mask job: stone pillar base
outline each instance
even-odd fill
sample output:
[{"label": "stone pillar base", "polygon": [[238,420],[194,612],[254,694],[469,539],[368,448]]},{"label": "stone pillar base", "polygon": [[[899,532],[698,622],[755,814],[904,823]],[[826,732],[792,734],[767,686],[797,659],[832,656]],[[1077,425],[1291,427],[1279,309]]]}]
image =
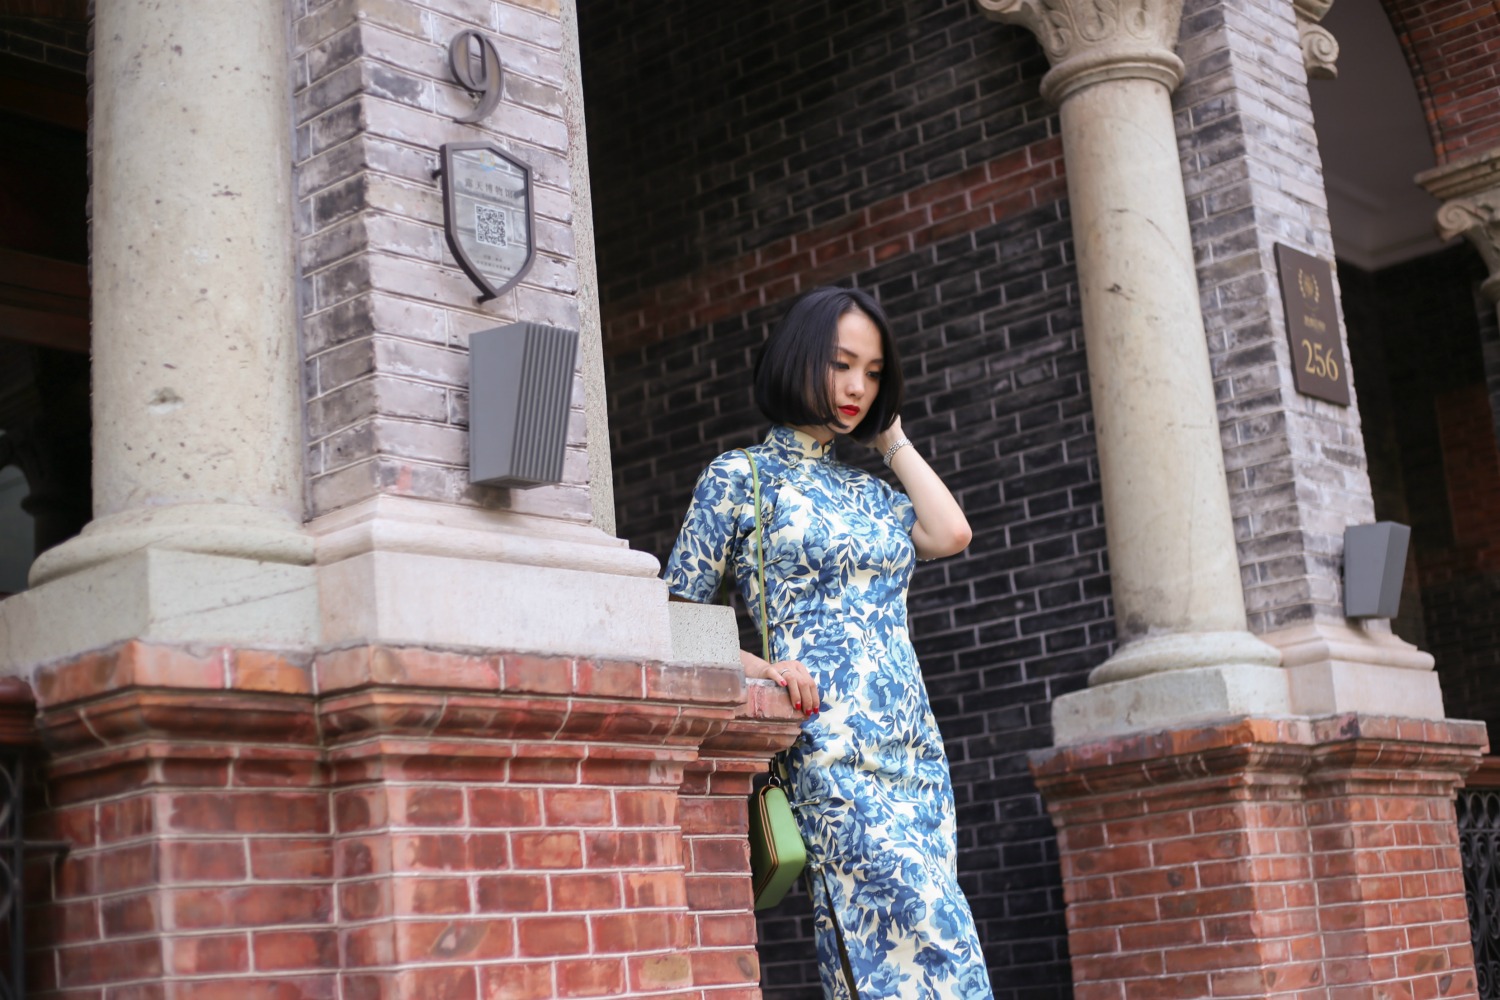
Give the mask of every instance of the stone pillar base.
[{"label": "stone pillar base", "polygon": [[1051,708],[1055,744],[1061,746],[1188,723],[1249,716],[1277,716],[1291,714],[1286,671],[1277,666],[1246,663],[1174,669],[1090,687],[1056,697]]},{"label": "stone pillar base", "polygon": [[1343,715],[1311,720],[1246,719],[1062,747],[1033,754],[1032,769],[1058,830],[1076,1000],[1285,997],[1317,995],[1375,997],[1474,996],[1476,990],[1453,799],[1455,789],[1478,763],[1487,743],[1482,723]]},{"label": "stone pillar base", "polygon": [[307,527],[316,544],[322,646],[329,647],[365,642],[394,646],[450,646],[560,652],[589,657],[674,659],[665,589],[656,559],[595,528],[507,512],[498,512],[383,495],[317,519]]},{"label": "stone pillar base", "polygon": [[1287,672],[1291,705],[1295,714],[1314,717],[1348,713],[1440,720],[1446,716],[1433,657],[1390,632],[1358,623],[1320,621],[1267,634],[1261,638],[1281,650],[1283,666]]},{"label": "stone pillar base", "polygon": [[130,642],[37,670],[38,729],[49,754],[44,776],[48,809],[36,815],[32,836],[68,842],[61,860],[29,871],[29,983],[40,995],[275,1000],[592,996],[759,997],[746,838],[747,778],[797,735],[800,723],[770,683],[745,684],[739,665],[591,659],[372,645],[308,654]]},{"label": "stone pillar base", "polygon": [[311,566],[160,548],[144,548],[119,558],[54,579],[0,602],[0,674],[29,680],[36,665],[59,662],[135,639],[164,644],[232,644],[263,648],[309,648],[317,641],[318,627],[317,575]]}]

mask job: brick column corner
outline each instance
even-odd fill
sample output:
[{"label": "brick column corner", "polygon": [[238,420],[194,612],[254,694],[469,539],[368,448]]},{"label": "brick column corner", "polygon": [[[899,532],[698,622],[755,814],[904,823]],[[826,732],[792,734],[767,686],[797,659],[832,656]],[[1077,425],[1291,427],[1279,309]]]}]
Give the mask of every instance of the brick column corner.
[{"label": "brick column corner", "polygon": [[1313,719],[1246,719],[1051,749],[1034,754],[1031,767],[1058,829],[1076,999],[1290,997],[1327,989],[1340,996],[1473,997],[1476,989],[1453,798],[1488,746],[1482,723],[1344,715]]}]

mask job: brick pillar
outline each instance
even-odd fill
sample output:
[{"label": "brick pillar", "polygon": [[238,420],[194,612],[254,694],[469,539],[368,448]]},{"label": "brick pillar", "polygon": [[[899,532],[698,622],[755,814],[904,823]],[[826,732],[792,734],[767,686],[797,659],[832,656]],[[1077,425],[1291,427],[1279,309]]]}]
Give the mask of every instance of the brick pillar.
[{"label": "brick pillar", "polygon": [[1058,829],[1077,999],[1315,996],[1361,998],[1474,997],[1475,984],[1453,799],[1455,789],[1478,763],[1486,744],[1483,725],[1347,715],[1314,720],[1246,720],[1058,748],[1034,755],[1032,768]]},{"label": "brick pillar", "polygon": [[40,730],[51,753],[33,836],[64,839],[71,848],[59,864],[31,868],[31,979],[35,995],[80,1000],[464,1000],[596,995],[746,1000],[758,995],[744,838],[747,777],[798,731],[791,712],[753,684],[748,701],[738,665],[661,664],[365,646],[306,658],[224,648],[191,650],[131,643],[39,671]]},{"label": "brick pillar", "polygon": [[[683,824],[691,811],[678,795],[701,743],[731,724],[744,692],[739,666],[679,666],[522,655],[474,656],[425,650],[364,647],[321,656],[317,673],[334,787],[334,837],[344,963],[343,1000],[498,997],[520,1000],[558,996],[703,996],[699,975],[718,966],[698,954],[687,887]],[[728,835],[743,841],[743,806],[737,830]],[[739,909],[749,919],[748,890]]]},{"label": "brick pillar", "polygon": [[69,843],[64,857],[27,866],[29,993],[80,1000],[108,997],[195,1000],[222,996],[229,980],[239,1000],[280,997],[333,998],[336,955],[328,806],[316,742],[317,728],[306,666],[278,655],[222,649],[184,650],[132,642],[37,673],[38,728],[51,754],[43,777],[46,808],[32,825],[33,835]]}]

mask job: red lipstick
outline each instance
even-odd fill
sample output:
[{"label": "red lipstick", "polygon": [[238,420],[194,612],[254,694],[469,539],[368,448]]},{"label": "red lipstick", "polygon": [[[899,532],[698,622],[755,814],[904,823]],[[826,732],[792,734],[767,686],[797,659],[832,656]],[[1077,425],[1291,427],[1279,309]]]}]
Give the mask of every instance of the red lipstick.
[{"label": "red lipstick", "polygon": [[847,405],[839,407],[840,412],[841,412],[847,416],[856,416],[859,412],[859,406]]}]

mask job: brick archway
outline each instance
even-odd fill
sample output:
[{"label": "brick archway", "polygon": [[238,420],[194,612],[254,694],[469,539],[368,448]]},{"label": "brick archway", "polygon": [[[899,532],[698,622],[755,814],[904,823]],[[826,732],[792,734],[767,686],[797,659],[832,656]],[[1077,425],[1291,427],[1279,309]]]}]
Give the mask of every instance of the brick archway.
[{"label": "brick archway", "polygon": [[1500,72],[1496,68],[1495,50],[1500,44],[1500,5],[1493,0],[1381,0],[1397,37],[1421,100],[1437,160],[1442,164],[1500,145]]}]

